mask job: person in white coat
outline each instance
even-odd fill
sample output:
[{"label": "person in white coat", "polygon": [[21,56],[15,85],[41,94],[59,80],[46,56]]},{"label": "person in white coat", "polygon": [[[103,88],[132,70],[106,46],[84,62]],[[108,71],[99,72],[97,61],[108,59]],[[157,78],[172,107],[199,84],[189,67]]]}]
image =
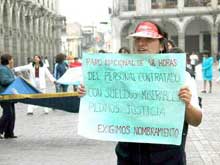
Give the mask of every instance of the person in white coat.
[{"label": "person in white coat", "polygon": [[[45,93],[46,91],[46,75],[54,84],[56,80],[55,79],[52,75],[48,69],[43,63],[40,56],[36,55],[33,58],[33,62],[27,65],[21,66],[14,68],[14,71],[17,72],[25,71],[29,71],[29,80],[31,84],[42,92]],[[31,105],[28,105],[27,115],[33,115],[33,110],[35,106]],[[45,114],[48,114],[49,111],[48,108],[44,108]]]}]

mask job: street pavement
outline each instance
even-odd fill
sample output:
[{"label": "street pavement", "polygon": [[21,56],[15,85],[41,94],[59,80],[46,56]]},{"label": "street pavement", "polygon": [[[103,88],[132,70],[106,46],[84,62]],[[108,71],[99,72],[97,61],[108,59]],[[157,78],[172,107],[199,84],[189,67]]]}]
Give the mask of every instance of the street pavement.
[{"label": "street pavement", "polygon": [[[51,110],[48,115],[44,114],[43,109],[39,108],[35,110],[33,116],[27,116],[26,113],[27,105],[18,103],[16,106],[16,125],[15,132],[18,137],[17,139],[8,139],[0,140],[0,165],[104,165],[116,165],[116,157],[114,152],[115,142],[111,142],[91,140],[81,137],[77,134],[78,114],[74,114],[57,110]],[[218,84],[213,81],[213,93],[199,94],[203,99],[203,121],[199,127],[189,127],[189,133],[187,139],[186,149],[187,157],[187,165],[220,165],[220,84]],[[202,81],[197,81],[199,92],[202,88]],[[215,68],[215,74],[214,79],[216,79],[217,71]]]}]

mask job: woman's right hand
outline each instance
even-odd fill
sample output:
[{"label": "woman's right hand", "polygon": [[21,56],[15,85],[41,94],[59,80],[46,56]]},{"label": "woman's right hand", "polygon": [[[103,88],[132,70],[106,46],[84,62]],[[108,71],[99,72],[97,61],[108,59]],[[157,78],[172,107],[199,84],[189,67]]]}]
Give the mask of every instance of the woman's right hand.
[{"label": "woman's right hand", "polygon": [[81,84],[78,86],[77,92],[79,96],[80,97],[84,96],[86,93],[85,86]]}]

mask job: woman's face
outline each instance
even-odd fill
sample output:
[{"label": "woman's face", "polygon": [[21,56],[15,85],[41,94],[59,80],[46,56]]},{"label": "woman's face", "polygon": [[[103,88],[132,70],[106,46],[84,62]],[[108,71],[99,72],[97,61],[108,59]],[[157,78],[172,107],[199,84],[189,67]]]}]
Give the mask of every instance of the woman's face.
[{"label": "woman's face", "polygon": [[208,58],[208,55],[207,54],[203,54],[204,59],[205,58]]},{"label": "woman's face", "polygon": [[122,48],[121,52],[127,54],[129,52],[127,50],[123,49]]},{"label": "woman's face", "polygon": [[39,63],[40,62],[40,58],[38,56],[34,56],[34,61],[35,63]]},{"label": "woman's face", "polygon": [[160,41],[159,39],[149,38],[140,38],[136,37],[138,38],[134,38],[135,42],[135,52],[141,54],[154,54],[158,53],[163,50],[163,48],[161,44],[160,45]]},{"label": "woman's face", "polygon": [[169,50],[171,50],[173,47],[171,43],[169,41],[167,44]]}]

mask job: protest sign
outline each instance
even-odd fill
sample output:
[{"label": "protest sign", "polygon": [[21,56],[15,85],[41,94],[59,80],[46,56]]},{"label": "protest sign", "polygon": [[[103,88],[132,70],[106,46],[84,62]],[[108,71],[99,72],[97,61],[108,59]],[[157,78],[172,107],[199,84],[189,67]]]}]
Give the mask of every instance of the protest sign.
[{"label": "protest sign", "polygon": [[78,133],[83,136],[94,139],[117,141],[136,142],[148,143],[171,144],[179,145],[181,141],[185,110],[185,104],[178,98],[178,93],[185,80],[185,54],[163,54],[149,55],[127,54],[83,54],[83,72],[84,84],[87,92],[85,96],[81,98],[79,120]]}]

